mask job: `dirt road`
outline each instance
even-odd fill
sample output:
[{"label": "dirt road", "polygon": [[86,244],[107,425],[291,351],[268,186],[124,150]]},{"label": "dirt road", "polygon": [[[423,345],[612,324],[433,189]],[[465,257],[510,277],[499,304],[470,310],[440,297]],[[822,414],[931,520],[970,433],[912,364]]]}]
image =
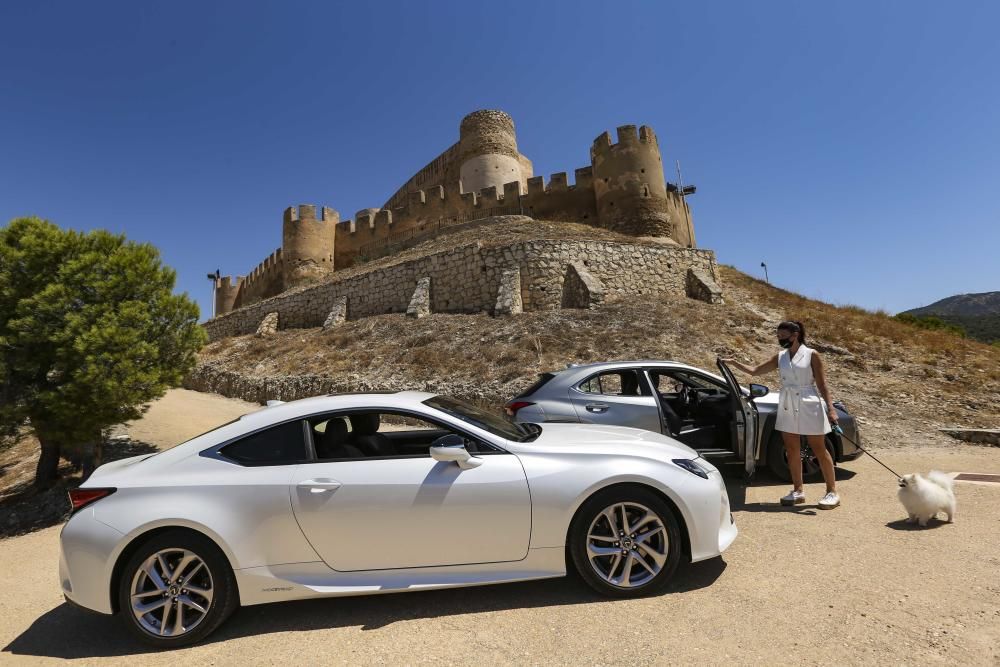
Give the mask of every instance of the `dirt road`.
[{"label": "dirt road", "polygon": [[[243,609],[203,645],[170,653],[147,653],[121,629],[119,619],[85,613],[63,603],[56,579],[58,527],[0,541],[0,662],[75,660],[85,664],[277,664],[351,663],[356,664],[688,664],[692,663],[871,664],[878,663],[1000,665],[1000,484],[957,483],[959,503],[956,523],[915,530],[903,523],[893,478],[869,459],[847,464],[839,473],[844,506],[832,512],[817,511],[812,503],[822,494],[819,485],[807,486],[808,504],[790,511],[775,504],[786,488],[763,478],[745,491],[737,479],[729,485],[740,535],[723,558],[682,568],[668,594],[639,600],[610,601],[593,597],[573,579],[457,590],[275,604]],[[941,470],[1000,473],[1000,449],[958,445],[947,448],[899,448],[886,453],[886,460],[900,471]],[[192,394],[173,396],[182,414],[193,415],[184,405],[222,399]],[[169,439],[154,431],[158,412],[149,411],[147,442]]]}]

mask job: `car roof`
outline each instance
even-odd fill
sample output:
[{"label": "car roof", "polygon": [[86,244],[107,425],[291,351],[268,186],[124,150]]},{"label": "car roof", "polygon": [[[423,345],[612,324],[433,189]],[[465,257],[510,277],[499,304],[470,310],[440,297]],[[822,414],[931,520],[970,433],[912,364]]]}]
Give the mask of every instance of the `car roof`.
[{"label": "car roof", "polygon": [[704,369],[681,362],[670,360],[656,360],[649,359],[645,360],[627,360],[619,361],[599,362],[584,364],[571,364],[567,368],[549,372],[556,374],[581,371],[599,370],[624,367],[667,366],[674,368],[693,370],[705,373]]},{"label": "car roof", "polygon": [[423,391],[406,390],[394,392],[369,392],[329,394],[269,405],[245,414],[237,420],[248,427],[253,428],[326,411],[343,409],[376,407],[391,408],[407,408],[437,395]]}]

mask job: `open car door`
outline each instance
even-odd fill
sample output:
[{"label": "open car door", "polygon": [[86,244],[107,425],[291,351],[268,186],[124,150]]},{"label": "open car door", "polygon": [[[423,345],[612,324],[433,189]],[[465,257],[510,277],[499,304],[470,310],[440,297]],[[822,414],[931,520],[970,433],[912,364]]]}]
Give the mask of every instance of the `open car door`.
[{"label": "open car door", "polygon": [[[737,453],[743,456],[745,463],[745,475],[748,480],[752,478],[756,468],[758,411],[750,397],[744,395],[732,372],[720,357],[717,361],[717,365],[728,384],[737,419]],[[742,415],[742,420],[738,419]]]}]

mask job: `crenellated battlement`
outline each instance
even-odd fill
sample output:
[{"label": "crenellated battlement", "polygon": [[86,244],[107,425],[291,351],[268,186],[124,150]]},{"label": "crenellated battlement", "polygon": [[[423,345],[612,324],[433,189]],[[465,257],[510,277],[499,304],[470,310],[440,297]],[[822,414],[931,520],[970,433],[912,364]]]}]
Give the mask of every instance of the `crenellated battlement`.
[{"label": "crenellated battlement", "polygon": [[234,282],[216,281],[217,301],[235,293],[235,307],[269,297],[300,284],[322,279],[334,272],[370,258],[372,247],[385,254],[399,248],[401,240],[426,238],[454,224],[498,215],[525,214],[539,219],[587,223],[639,237],[661,237],[685,247],[695,247],[690,211],[684,197],[694,190],[679,191],[665,184],[658,137],[648,125],[623,125],[616,128],[615,139],[605,130],[591,142],[590,165],[573,170],[573,183],[567,171],[533,177],[531,161],[518,151],[514,120],[501,110],[480,110],[467,115],[461,121],[458,140],[405,182],[380,208],[366,208],[356,212],[352,219],[342,220],[336,209],[312,204],[289,206],[282,213],[282,246],[254,268],[246,277]]},{"label": "crenellated battlement", "polygon": [[606,131],[601,134],[593,141],[590,152],[592,161],[597,157],[618,151],[628,151],[635,150],[642,145],[659,151],[658,139],[654,131],[648,126],[624,125],[616,128],[617,143],[613,143],[610,133]]},{"label": "crenellated battlement", "polygon": [[318,212],[316,205],[306,204],[301,204],[298,206],[291,206],[285,209],[283,216],[283,222],[287,223],[294,222],[306,222],[310,221],[329,222],[335,222],[339,220],[339,214],[333,209],[329,207],[321,207]]}]

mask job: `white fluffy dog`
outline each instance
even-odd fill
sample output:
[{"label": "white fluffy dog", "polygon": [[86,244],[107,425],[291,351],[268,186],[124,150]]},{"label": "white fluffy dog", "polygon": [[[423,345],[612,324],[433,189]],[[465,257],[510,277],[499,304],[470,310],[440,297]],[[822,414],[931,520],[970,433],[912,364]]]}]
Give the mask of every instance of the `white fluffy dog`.
[{"label": "white fluffy dog", "polygon": [[953,488],[953,479],[948,475],[939,471],[932,471],[925,476],[918,474],[908,474],[900,479],[898,497],[908,515],[907,523],[918,523],[922,528],[940,512],[945,512],[948,522],[953,522],[956,508],[956,500]]}]

